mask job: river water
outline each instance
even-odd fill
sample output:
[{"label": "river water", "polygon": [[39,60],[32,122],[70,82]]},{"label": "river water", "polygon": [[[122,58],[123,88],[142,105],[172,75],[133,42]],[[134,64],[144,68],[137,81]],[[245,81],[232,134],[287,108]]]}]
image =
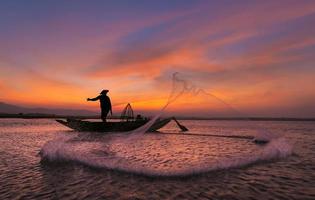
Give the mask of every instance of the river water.
[{"label": "river water", "polygon": [[[51,119],[0,119],[0,199],[315,199],[315,122],[233,121],[208,121],[186,120],[180,122],[190,129],[185,133],[180,133],[174,122],[170,124],[158,133],[107,134],[79,133],[64,127]],[[251,137],[261,137],[268,138],[269,143],[262,145],[254,144]]]}]

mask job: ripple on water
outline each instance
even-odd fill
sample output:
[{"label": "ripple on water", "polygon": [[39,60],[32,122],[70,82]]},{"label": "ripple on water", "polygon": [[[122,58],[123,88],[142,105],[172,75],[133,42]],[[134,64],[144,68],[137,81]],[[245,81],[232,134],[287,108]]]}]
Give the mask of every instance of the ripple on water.
[{"label": "ripple on water", "polygon": [[[224,167],[233,167],[236,162],[246,163],[256,161],[257,156],[271,158],[265,155],[281,155],[281,151],[276,146],[258,146],[246,140],[237,139],[184,136],[180,137],[175,135],[150,135],[136,140],[124,141],[125,137],[113,136],[108,137],[78,134],[62,127],[50,120],[8,120],[0,121],[0,199],[15,199],[19,198],[30,199],[141,199],[273,199],[281,198],[288,199],[311,199],[315,196],[313,187],[314,173],[314,155],[315,137],[311,130],[315,130],[311,123],[264,122],[263,126],[269,128],[275,132],[282,130],[286,138],[294,143],[295,155],[278,160],[251,165],[245,168],[239,167],[205,173],[196,176],[168,178],[164,177],[156,178],[134,175],[133,171],[145,169],[157,173],[163,170],[170,172],[180,172],[197,167],[210,170],[213,165]],[[192,134],[204,133],[233,134],[241,134],[245,135],[253,133],[247,124],[255,122],[188,121],[183,123],[189,127],[196,127],[191,130]],[[47,141],[53,141],[61,136],[65,138],[62,143],[57,142],[51,151],[61,163],[54,162],[50,165],[40,164],[41,157],[36,155]],[[121,169],[132,173],[123,173],[106,169],[118,167],[127,166],[131,168]],[[278,147],[285,149],[286,143],[278,140]],[[62,162],[70,158],[73,162]],[[86,166],[97,166],[101,168],[91,168]],[[77,161],[85,165],[77,165]],[[301,133],[293,131],[307,131]],[[13,124],[17,124],[15,129]],[[294,129],[296,125],[298,129]]]},{"label": "ripple on water", "polygon": [[[58,160],[76,161],[90,166],[120,170],[128,172],[144,174],[150,176],[183,176],[215,170],[241,166],[251,164],[260,161],[266,161],[289,155],[291,152],[291,146],[287,144],[285,139],[279,138],[272,141],[265,146],[259,146],[247,140],[234,140],[230,138],[199,137],[187,135],[147,134],[135,137],[124,137],[120,136],[114,135],[107,135],[97,141],[85,139],[81,141],[80,138],[62,139],[51,141],[44,146],[41,153],[43,158],[51,161]],[[106,149],[106,153],[98,153]]]}]

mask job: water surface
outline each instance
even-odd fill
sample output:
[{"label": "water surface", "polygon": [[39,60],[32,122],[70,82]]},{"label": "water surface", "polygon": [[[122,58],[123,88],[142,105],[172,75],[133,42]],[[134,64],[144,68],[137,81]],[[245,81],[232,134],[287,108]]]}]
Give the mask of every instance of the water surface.
[{"label": "water surface", "polygon": [[[21,198],[30,199],[82,199],[86,198],[99,199],[230,199],[314,199],[315,195],[314,187],[315,173],[314,161],[315,145],[315,124],[311,122],[258,122],[236,121],[181,121],[191,130],[185,135],[178,132],[174,123],[164,128],[161,134],[140,134],[130,137],[123,134],[104,135],[87,133],[77,133],[49,119],[0,119],[0,199],[17,199]],[[275,137],[266,145],[256,145],[250,139],[242,138],[209,137],[203,135],[224,135],[257,136],[257,126],[261,129],[267,128]],[[45,158],[50,159],[49,163],[41,164],[40,150],[45,153]]]}]

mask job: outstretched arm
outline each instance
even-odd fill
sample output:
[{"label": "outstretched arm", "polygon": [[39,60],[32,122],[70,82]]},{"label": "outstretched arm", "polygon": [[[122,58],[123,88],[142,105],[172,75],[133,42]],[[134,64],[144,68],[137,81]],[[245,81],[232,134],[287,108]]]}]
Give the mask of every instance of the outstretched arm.
[{"label": "outstretched arm", "polygon": [[95,101],[99,100],[100,96],[98,96],[94,98],[87,98],[87,101]]}]

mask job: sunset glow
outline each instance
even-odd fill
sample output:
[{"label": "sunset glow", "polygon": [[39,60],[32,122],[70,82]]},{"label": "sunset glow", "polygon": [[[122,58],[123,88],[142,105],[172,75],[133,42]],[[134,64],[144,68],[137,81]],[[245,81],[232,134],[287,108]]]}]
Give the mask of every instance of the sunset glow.
[{"label": "sunset glow", "polygon": [[[148,112],[157,110],[164,105],[171,89],[171,80],[173,72],[178,72],[189,77],[191,82],[203,89],[214,94],[235,107],[253,116],[290,117],[314,117],[315,109],[314,103],[315,99],[314,81],[315,75],[315,1],[301,1],[278,1],[102,1],[9,1],[1,3],[0,12],[0,101],[22,106],[98,110],[98,103],[88,103],[85,98],[97,96],[102,89],[109,89],[115,113],[119,113],[125,104],[130,102],[135,109]],[[183,113],[196,109],[218,109],[219,104],[212,103],[203,96],[192,97],[186,101],[192,106],[186,106],[184,99],[173,105],[174,112]]]}]

